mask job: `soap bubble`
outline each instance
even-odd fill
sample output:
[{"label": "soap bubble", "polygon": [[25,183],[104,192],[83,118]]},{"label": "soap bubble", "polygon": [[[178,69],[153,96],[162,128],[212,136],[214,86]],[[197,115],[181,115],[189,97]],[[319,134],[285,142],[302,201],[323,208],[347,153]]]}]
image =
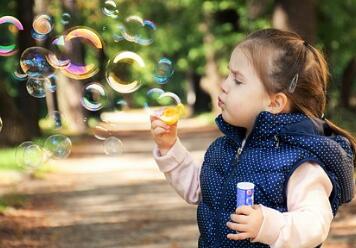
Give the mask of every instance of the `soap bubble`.
[{"label": "soap bubble", "polygon": [[126,101],[122,99],[117,99],[114,101],[114,105],[115,111],[122,111],[128,108],[128,104],[127,101]]},{"label": "soap bubble", "polygon": [[153,115],[158,117],[167,124],[170,125],[176,123],[179,119],[184,113],[184,106],[181,102],[180,98],[175,94],[171,92],[164,92],[162,89],[154,88],[148,91],[146,95],[147,95],[147,101],[145,104],[145,110],[149,115]]},{"label": "soap bubble", "polygon": [[0,56],[9,56],[13,55],[17,52],[16,43],[16,38],[15,34],[20,30],[24,29],[22,24],[21,23],[17,18],[10,16],[2,16],[4,17],[0,17],[0,32],[2,39],[1,39],[3,44],[1,45],[0,46]]},{"label": "soap bubble", "polygon": [[107,0],[104,2],[104,6],[102,7],[102,11],[104,14],[105,15],[112,18],[117,18],[118,16],[119,11],[117,10],[117,6],[115,1],[111,0]]},{"label": "soap bubble", "polygon": [[21,56],[20,60],[20,64],[23,71],[25,73],[30,77],[33,78],[46,78],[53,75],[54,74],[54,70],[47,60],[50,51],[44,48],[40,47],[31,47],[24,50],[24,51]]},{"label": "soap bubble", "polygon": [[97,125],[93,128],[92,132],[93,130],[94,137],[100,140],[104,140],[111,136],[109,129],[102,123],[101,123]]},{"label": "soap bubble", "polygon": [[115,137],[111,136],[111,137],[106,138],[104,142],[104,150],[105,154],[106,154],[111,156],[118,155],[122,154],[123,150],[123,144],[121,140]]},{"label": "soap bubble", "polygon": [[53,75],[54,76],[47,78],[49,79],[45,81],[45,87],[47,91],[52,93],[56,91],[57,87],[56,81],[56,77]]},{"label": "soap bubble", "polygon": [[27,79],[28,77],[28,75],[22,71],[21,67],[19,66],[18,65],[16,69],[13,73],[13,76],[16,80],[23,81]]},{"label": "soap bubble", "polygon": [[39,98],[44,98],[46,95],[46,84],[48,83],[49,79],[47,78],[29,78],[26,84],[26,87],[29,94],[34,97]]},{"label": "soap bubble", "polygon": [[2,130],[3,126],[3,122],[1,116],[0,118],[0,133]]},{"label": "soap bubble", "polygon": [[38,145],[30,141],[28,141],[21,143],[17,148],[15,154],[15,159],[18,165],[22,167],[25,167],[36,168],[42,165],[45,161],[45,156],[43,151],[41,147]]},{"label": "soap bubble", "polygon": [[173,74],[174,72],[172,62],[167,58],[161,58],[158,63],[155,69],[154,74],[154,79],[157,83],[162,84],[163,84],[167,83]]},{"label": "soap bubble", "polygon": [[[72,52],[68,54],[68,52],[64,57],[67,55],[67,59],[70,61],[69,65],[62,68],[62,71],[67,77],[79,80],[85,79],[89,78],[93,76],[99,71],[97,59],[97,53],[103,49],[103,43],[100,38],[99,34],[95,31],[87,27],[75,27],[67,31],[62,41],[60,40],[57,45],[63,44],[64,48],[63,51],[70,51],[72,50],[67,48],[73,47],[76,41],[81,41],[83,45],[88,45],[92,49],[86,49],[86,54],[84,63],[81,62],[79,57]],[[91,61],[97,61],[95,63]]]},{"label": "soap bubble", "polygon": [[69,138],[65,136],[60,134],[56,134],[48,137],[45,142],[44,145],[45,150],[49,153],[49,157],[56,159],[64,159],[68,157],[71,152],[72,144],[70,139]]},{"label": "soap bubble", "polygon": [[42,41],[46,39],[47,39],[48,35],[40,34],[33,30],[31,30],[31,34],[32,38],[38,41]]},{"label": "soap bubble", "polygon": [[71,15],[68,13],[63,13],[61,19],[61,23],[64,25],[66,25],[70,23],[71,19]]},{"label": "soap bubble", "polygon": [[42,35],[46,35],[50,33],[52,31],[53,27],[53,20],[50,16],[43,14],[36,17],[35,18],[33,22],[33,30],[38,34]]},{"label": "soap bubble", "polygon": [[128,51],[124,51],[116,55],[113,59],[108,62],[106,69],[106,77],[107,81],[111,88],[120,93],[130,93],[136,91],[141,85],[142,70],[145,66],[143,59],[137,54],[133,52]]},{"label": "soap bubble", "polygon": [[138,44],[147,46],[153,43],[153,33],[156,29],[156,25],[151,21],[147,20],[143,20],[140,16],[130,16],[126,19],[124,24],[119,24],[115,27],[115,31],[113,37],[116,42],[120,41],[124,39],[130,42],[134,42]]},{"label": "soap bubble", "polygon": [[107,102],[107,96],[104,88],[101,84],[93,82],[85,86],[83,92],[83,96],[81,100],[83,107],[90,111],[96,111],[102,109]]},{"label": "soap bubble", "polygon": [[70,51],[69,46],[65,47],[65,38],[62,34],[61,36],[57,37],[51,42],[50,47],[51,52],[48,57],[48,62],[55,68],[61,69],[62,68],[69,66],[70,62]]}]

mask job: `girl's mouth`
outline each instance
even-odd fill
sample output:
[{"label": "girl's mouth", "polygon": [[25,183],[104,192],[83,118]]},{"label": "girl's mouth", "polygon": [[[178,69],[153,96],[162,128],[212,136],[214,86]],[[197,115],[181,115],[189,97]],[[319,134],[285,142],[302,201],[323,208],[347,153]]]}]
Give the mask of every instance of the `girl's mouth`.
[{"label": "girl's mouth", "polygon": [[218,97],[218,106],[221,107],[225,104],[224,103],[221,99],[222,98]]}]

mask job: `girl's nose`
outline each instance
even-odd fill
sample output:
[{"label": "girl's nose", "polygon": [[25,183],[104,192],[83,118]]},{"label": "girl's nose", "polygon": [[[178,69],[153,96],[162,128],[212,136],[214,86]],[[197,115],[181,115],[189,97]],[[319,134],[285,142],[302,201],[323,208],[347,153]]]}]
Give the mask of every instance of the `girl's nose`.
[{"label": "girl's nose", "polygon": [[220,87],[223,93],[227,93],[227,90],[228,86],[226,85],[228,85],[227,81],[227,77],[220,85]]}]

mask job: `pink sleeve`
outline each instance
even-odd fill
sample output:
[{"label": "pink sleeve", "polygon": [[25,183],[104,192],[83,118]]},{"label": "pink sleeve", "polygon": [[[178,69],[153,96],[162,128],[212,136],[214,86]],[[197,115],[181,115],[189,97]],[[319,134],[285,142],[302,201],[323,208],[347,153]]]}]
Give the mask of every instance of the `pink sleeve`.
[{"label": "pink sleeve", "polygon": [[195,164],[191,155],[181,143],[178,138],[176,142],[173,146],[167,153],[166,155],[162,156],[160,155],[159,150],[156,145],[153,151],[153,155],[156,162],[161,172],[163,172],[167,180],[181,197],[187,202],[191,204],[198,204],[200,200],[201,195],[200,190],[200,172],[201,166]]},{"label": "pink sleeve", "polygon": [[296,169],[288,181],[287,196],[287,202],[288,212],[282,213],[276,210],[261,205],[264,219],[257,236],[252,242],[259,242],[267,244],[274,248],[281,248],[296,247],[300,248],[307,247],[315,247],[324,241],[327,237],[333,216],[331,207],[328,199],[332,190],[332,184],[329,178],[323,169],[317,164],[306,162]]}]

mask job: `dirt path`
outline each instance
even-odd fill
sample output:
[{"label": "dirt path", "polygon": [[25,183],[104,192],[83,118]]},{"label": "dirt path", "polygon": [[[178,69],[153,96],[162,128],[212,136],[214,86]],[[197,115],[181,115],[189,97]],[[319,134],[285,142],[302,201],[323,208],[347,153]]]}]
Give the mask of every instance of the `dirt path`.
[{"label": "dirt path", "polygon": [[[7,211],[5,215],[0,217],[0,247],[89,247],[162,248],[190,248],[197,247],[198,231],[196,223],[196,207],[185,204],[167,183],[155,164],[150,153],[152,146],[149,136],[143,135],[139,137],[123,139],[127,152],[118,158],[104,156],[100,151],[102,145],[97,142],[85,142],[74,148],[72,157],[64,161],[58,161],[54,163],[58,169],[56,173],[50,174],[43,180],[25,180],[10,190],[17,192],[25,203],[20,208]],[[356,247],[356,200],[348,207],[343,207],[334,222],[328,240],[323,247],[336,247],[341,248]],[[196,161],[201,161],[205,149],[218,133],[203,134],[182,136],[183,141],[192,151]]]}]

